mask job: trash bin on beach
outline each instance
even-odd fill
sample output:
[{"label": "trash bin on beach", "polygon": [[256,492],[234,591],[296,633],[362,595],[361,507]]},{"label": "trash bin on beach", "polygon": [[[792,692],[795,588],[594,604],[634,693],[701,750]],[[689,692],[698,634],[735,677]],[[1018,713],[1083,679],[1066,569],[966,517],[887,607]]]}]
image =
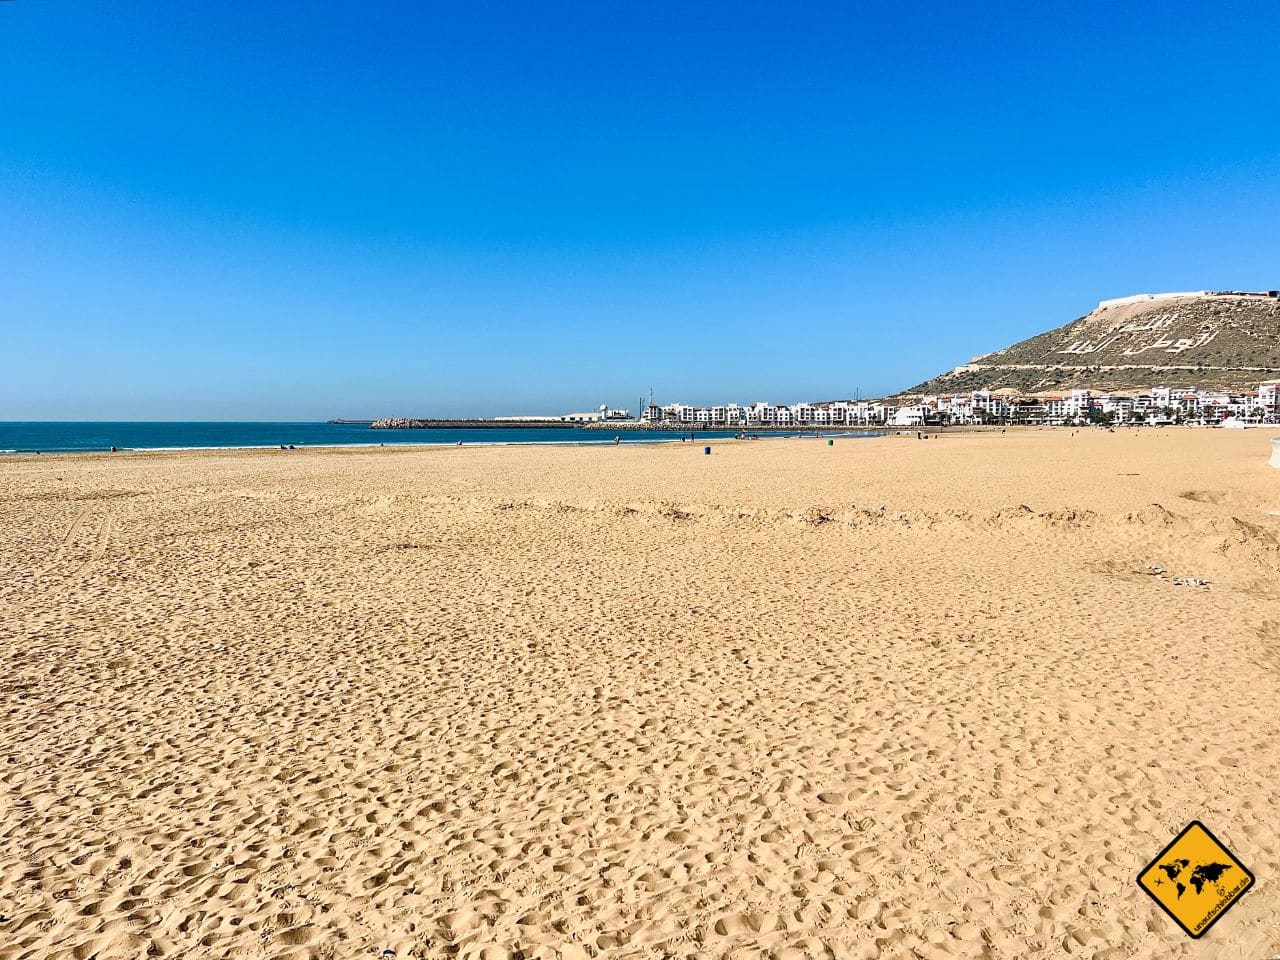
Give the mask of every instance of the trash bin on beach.
[{"label": "trash bin on beach", "polygon": [[828,439],[828,446],[833,446],[834,442],[834,440],[832,439]]},{"label": "trash bin on beach", "polygon": [[704,446],[704,455],[710,455],[711,451],[711,447],[709,446]]}]

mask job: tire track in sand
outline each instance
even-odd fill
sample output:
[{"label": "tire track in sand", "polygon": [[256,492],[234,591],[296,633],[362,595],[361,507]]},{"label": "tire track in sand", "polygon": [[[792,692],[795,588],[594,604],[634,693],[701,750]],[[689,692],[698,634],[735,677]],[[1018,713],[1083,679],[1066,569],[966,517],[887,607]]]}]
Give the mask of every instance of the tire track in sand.
[{"label": "tire track in sand", "polygon": [[105,554],[110,544],[111,537],[114,529],[116,510],[111,508],[101,519],[98,523],[91,548],[89,557],[77,566],[67,577],[68,583],[73,583],[83,579],[88,570],[94,566]]},{"label": "tire track in sand", "polygon": [[92,518],[92,508],[84,508],[79,511],[58,544],[51,559],[36,571],[36,578],[59,577],[66,585],[82,580],[88,572],[107,552],[114,532],[117,510],[113,507],[97,519],[96,524]]},{"label": "tire track in sand", "polygon": [[63,563],[69,546],[73,541],[89,516],[90,508],[84,507],[79,510],[69,526],[66,532],[60,540],[51,559],[36,572],[37,577],[42,577],[52,573]]}]

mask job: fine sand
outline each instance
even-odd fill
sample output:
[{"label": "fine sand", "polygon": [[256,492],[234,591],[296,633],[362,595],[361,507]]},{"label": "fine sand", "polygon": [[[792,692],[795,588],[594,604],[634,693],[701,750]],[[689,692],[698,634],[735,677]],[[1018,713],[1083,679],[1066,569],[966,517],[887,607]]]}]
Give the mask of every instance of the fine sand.
[{"label": "fine sand", "polygon": [[[1280,471],[1267,466],[1273,431],[1070,432],[1061,430],[943,437],[772,441],[618,447],[216,452],[0,460],[0,958],[412,957],[1267,958],[1280,950]],[[1135,884],[1136,873],[1191,819],[1203,820],[1259,879],[1202,941],[1190,941]]]}]

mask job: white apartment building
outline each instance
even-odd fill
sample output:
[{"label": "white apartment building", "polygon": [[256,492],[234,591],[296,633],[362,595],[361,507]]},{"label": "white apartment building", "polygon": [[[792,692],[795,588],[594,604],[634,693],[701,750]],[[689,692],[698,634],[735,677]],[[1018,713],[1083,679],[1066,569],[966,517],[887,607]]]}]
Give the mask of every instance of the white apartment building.
[{"label": "white apartment building", "polygon": [[889,425],[904,427],[918,427],[923,426],[930,422],[932,414],[937,413],[933,408],[925,404],[897,407]]},{"label": "white apartment building", "polygon": [[1262,410],[1273,413],[1280,413],[1280,380],[1264,382],[1259,385],[1257,397],[1258,405]]},{"label": "white apartment building", "polygon": [[1045,422],[1062,425],[1088,423],[1095,406],[1090,390],[1071,390],[1068,396],[1046,398],[1042,404],[1042,415]]}]

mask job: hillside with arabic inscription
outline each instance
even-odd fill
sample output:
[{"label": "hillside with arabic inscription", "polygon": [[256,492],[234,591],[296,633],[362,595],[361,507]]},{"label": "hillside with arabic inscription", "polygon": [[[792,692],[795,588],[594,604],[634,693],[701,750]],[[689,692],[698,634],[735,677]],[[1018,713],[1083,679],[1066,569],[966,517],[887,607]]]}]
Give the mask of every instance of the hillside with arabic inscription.
[{"label": "hillside with arabic inscription", "polygon": [[1108,391],[1138,390],[1162,385],[1225,389],[1255,388],[1260,381],[1280,378],[1280,297],[1275,291],[1258,293],[1216,293],[1144,294],[1100,303],[1096,310],[1063,326],[983,356],[903,392],[908,394],[959,393],[982,389],[1006,389],[1029,394],[1084,388]]}]

